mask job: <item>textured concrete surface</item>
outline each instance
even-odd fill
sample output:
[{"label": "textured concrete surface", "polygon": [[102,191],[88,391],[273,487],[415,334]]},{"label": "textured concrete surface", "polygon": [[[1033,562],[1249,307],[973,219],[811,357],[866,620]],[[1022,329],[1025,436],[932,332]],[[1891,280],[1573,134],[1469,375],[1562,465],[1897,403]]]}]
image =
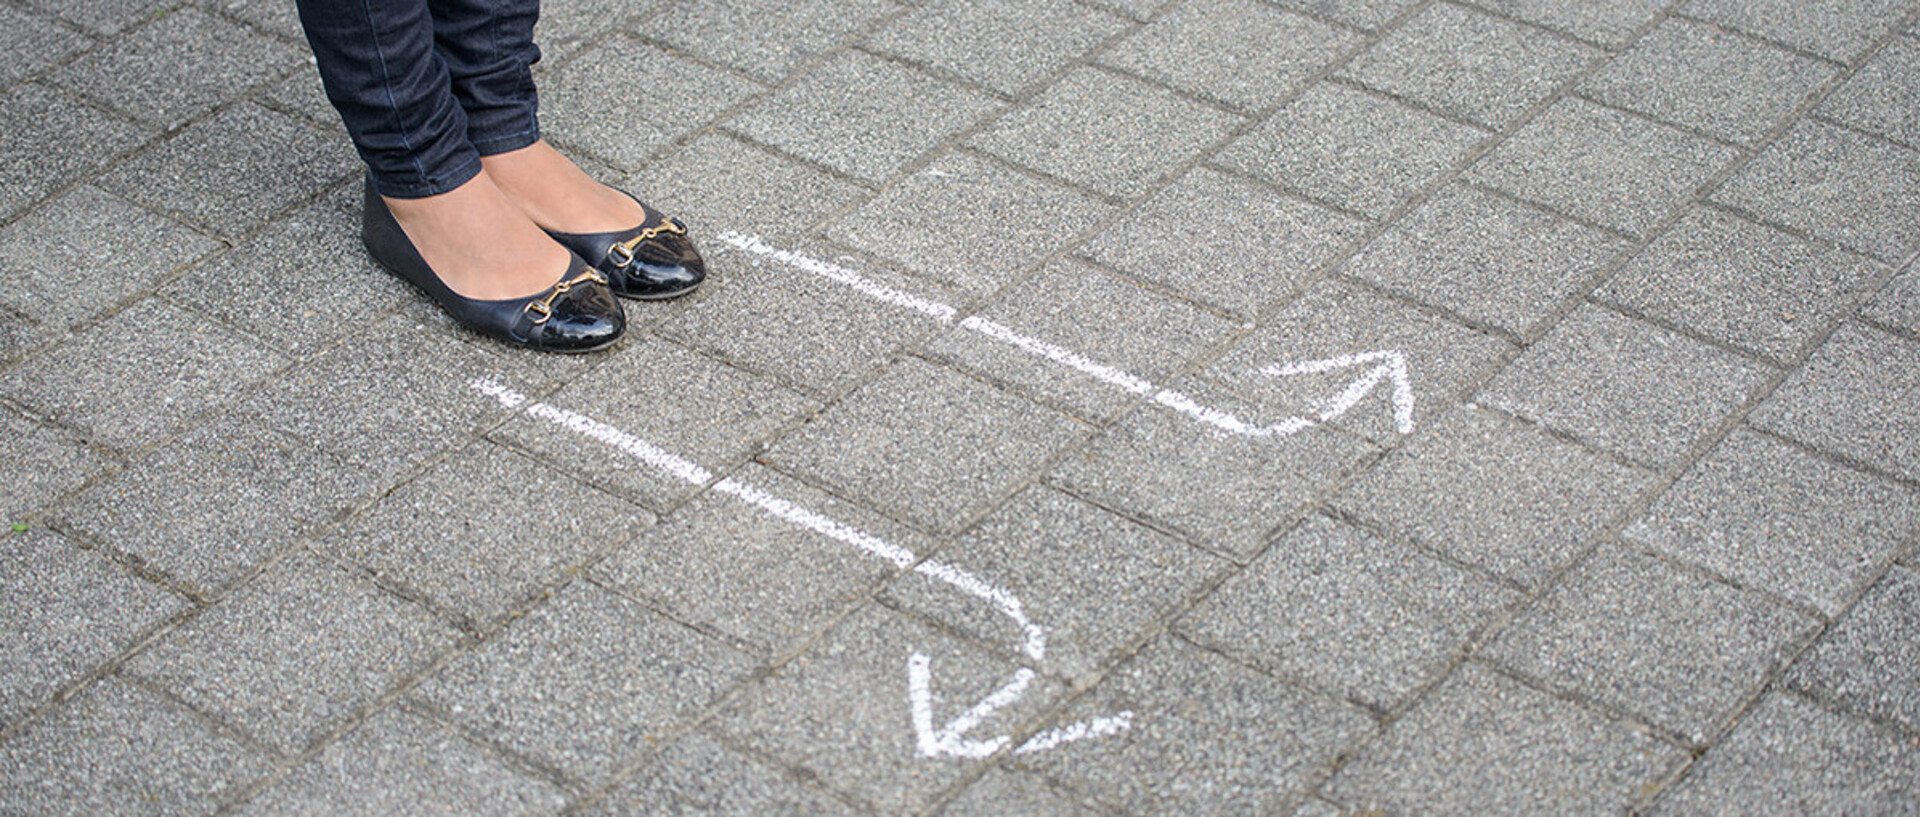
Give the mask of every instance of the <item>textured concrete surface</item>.
[{"label": "textured concrete surface", "polygon": [[367,260],[357,238],[360,167],[316,80],[291,0],[0,0],[0,549],[0,814],[792,814],[1917,813],[1920,801],[1920,95],[1920,0],[547,0],[538,33],[544,134],[589,169],[689,221],[713,271],[708,287],[678,302],[628,303],[629,338],[586,358],[536,357],[469,334]]}]

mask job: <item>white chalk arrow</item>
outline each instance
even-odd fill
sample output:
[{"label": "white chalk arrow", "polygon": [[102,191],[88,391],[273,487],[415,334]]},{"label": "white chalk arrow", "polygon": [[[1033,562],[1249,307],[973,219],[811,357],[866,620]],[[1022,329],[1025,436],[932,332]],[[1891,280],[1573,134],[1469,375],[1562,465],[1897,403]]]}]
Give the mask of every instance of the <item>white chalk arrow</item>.
[{"label": "white chalk arrow", "polygon": [[[989,756],[1006,746],[1011,736],[999,736],[983,741],[964,736],[997,711],[1021,698],[1035,677],[1034,671],[1024,668],[1018,669],[1009,683],[982,699],[971,708],[941,727],[934,728],[931,658],[916,651],[908,661],[909,699],[918,753],[926,757],[945,756],[976,759]],[[1036,735],[1020,746],[1016,753],[1042,751],[1067,743],[1116,734],[1130,728],[1133,712],[1123,712],[1059,727]]]},{"label": "white chalk arrow", "polygon": [[1403,435],[1413,430],[1414,396],[1405,356],[1400,351],[1382,350],[1316,360],[1274,365],[1262,370],[1263,374],[1276,377],[1287,377],[1320,373],[1371,365],[1369,369],[1321,407],[1317,418],[1322,421],[1330,421],[1343,415],[1356,406],[1386,380],[1392,383],[1391,396],[1397,430]]}]

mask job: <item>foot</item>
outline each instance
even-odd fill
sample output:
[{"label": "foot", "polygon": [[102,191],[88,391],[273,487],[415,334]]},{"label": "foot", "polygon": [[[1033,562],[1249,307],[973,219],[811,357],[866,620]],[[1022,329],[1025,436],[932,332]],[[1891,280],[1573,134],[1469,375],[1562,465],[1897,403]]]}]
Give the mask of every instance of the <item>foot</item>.
[{"label": "foot", "polygon": [[482,164],[504,194],[540,227],[563,233],[600,233],[627,230],[642,224],[647,214],[634,199],[593,179],[547,143],[539,141],[530,146],[510,152],[482,157]]},{"label": "foot", "polygon": [[463,298],[491,301],[530,297],[553,285],[565,271],[573,255],[540,230],[482,170],[476,177],[446,193],[415,199],[381,198],[440,281]]}]

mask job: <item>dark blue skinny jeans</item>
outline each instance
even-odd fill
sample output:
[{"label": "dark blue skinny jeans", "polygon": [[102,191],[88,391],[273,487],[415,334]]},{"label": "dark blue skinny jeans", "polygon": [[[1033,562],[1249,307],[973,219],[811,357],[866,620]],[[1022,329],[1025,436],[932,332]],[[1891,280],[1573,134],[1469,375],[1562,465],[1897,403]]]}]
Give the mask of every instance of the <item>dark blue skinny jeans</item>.
[{"label": "dark blue skinny jeans", "polygon": [[380,194],[397,198],[415,198],[447,192],[473,178],[480,171],[480,157],[527,147],[539,139],[537,97],[530,67],[541,57],[532,37],[539,10],[538,0],[297,0],[301,22],[316,58],[328,98],[337,109]]}]

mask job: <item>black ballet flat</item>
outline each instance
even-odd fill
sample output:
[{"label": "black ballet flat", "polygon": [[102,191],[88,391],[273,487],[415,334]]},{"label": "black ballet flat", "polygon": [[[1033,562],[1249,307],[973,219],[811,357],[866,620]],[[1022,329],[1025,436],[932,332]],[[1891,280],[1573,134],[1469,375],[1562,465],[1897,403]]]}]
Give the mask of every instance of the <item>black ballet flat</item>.
[{"label": "black ballet flat", "polygon": [[384,202],[369,183],[364,194],[363,240],[371,256],[386,269],[424,291],[461,325],[504,342],[543,351],[563,353],[583,353],[603,349],[617,341],[626,327],[624,312],[618,300],[612,296],[605,277],[574,253],[565,274],[551,288],[529,297],[500,300],[482,300],[463,297],[446,286],[423,259]]},{"label": "black ballet flat", "polygon": [[548,231],[549,235],[605,274],[613,292],[620,296],[643,300],[659,300],[683,295],[696,289],[705,279],[705,262],[688,237],[686,225],[678,219],[665,216],[640,203],[647,215],[641,225],[627,230],[604,233],[580,234]]}]

